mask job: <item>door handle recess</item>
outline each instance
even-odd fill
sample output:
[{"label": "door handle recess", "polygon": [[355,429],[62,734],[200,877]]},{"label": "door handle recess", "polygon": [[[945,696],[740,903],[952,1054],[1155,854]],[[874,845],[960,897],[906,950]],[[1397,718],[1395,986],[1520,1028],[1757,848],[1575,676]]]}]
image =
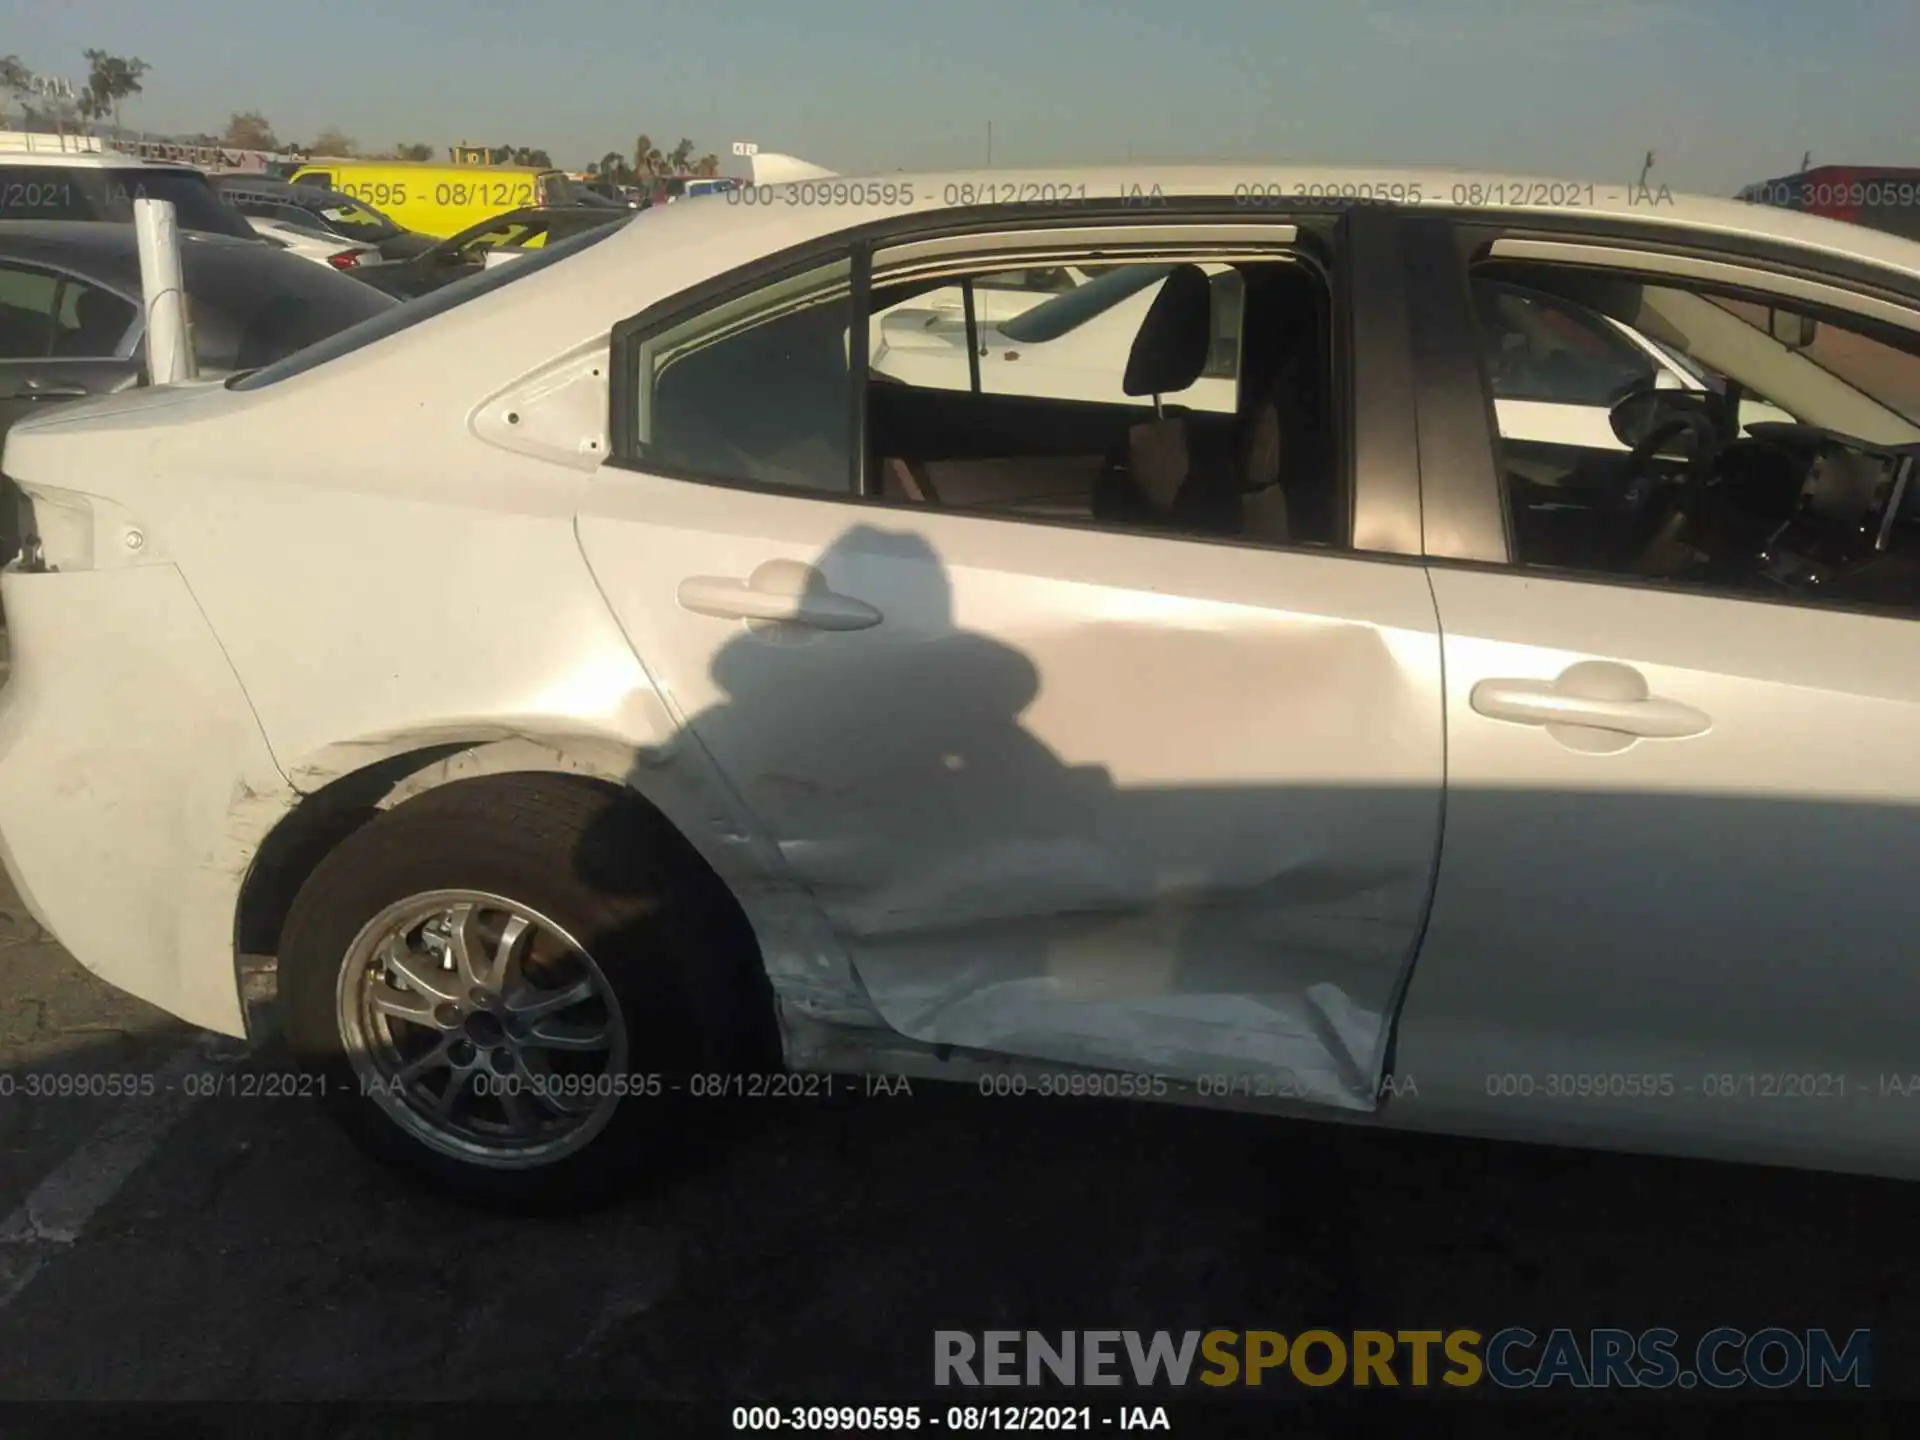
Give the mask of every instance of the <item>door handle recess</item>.
[{"label": "door handle recess", "polygon": [[832,592],[820,571],[797,561],[777,560],[760,565],[749,579],[702,576],[685,578],[676,590],[679,603],[689,611],[718,618],[793,624],[828,631],[845,632],[869,628],[882,622],[882,612],[862,601]]},{"label": "door handle recess", "polygon": [[1680,702],[1652,696],[1644,677],[1632,667],[1604,661],[1586,661],[1570,667],[1554,680],[1490,679],[1478,682],[1471,691],[1470,704],[1477,713],[1504,722],[1542,726],[1558,742],[1587,753],[1610,753],[1625,749],[1639,739],[1675,739],[1705,734],[1711,727],[1711,718],[1703,712]]}]

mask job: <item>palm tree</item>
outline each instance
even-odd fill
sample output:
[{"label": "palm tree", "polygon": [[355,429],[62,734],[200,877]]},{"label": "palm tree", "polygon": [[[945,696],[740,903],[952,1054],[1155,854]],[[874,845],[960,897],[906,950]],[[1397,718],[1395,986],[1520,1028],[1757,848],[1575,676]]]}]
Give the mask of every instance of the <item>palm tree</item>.
[{"label": "palm tree", "polygon": [[700,158],[695,167],[695,173],[704,177],[718,176],[720,163],[719,157],[713,153],[708,153]]},{"label": "palm tree", "polygon": [[673,173],[686,173],[691,165],[694,148],[694,143],[689,139],[682,137],[671,150],[667,158]]},{"label": "palm tree", "polygon": [[634,167],[641,176],[652,176],[659,173],[664,162],[664,158],[661,152],[653,143],[649,135],[643,133],[636,137]]}]

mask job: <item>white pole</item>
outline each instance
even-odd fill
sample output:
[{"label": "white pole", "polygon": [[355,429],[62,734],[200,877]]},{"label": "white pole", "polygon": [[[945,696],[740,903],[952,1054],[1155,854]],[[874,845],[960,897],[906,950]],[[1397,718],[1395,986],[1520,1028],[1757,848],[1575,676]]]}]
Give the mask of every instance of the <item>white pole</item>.
[{"label": "white pole", "polygon": [[145,345],[150,384],[162,386],[195,377],[196,366],[190,345],[175,206],[169,201],[143,198],[134,200],[134,218],[144,306],[146,312]]}]

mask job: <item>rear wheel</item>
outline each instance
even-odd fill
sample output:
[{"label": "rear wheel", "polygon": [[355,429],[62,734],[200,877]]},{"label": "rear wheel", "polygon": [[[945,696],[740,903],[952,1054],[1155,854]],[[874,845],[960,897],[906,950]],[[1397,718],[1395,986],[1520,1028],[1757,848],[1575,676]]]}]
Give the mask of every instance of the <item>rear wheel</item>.
[{"label": "rear wheel", "polygon": [[565,777],[513,776],[453,782],[384,814],[350,836],[314,870],[291,909],[281,941],[280,986],[284,1032],[300,1061],[324,1078],[328,1104],[361,1144],[458,1198],[516,1208],[571,1208],[604,1198],[640,1176],[661,1177],[722,1119],[689,1076],[777,1068],[779,1053],[770,993],[749,933],[714,879],[650,811],[602,787]]}]

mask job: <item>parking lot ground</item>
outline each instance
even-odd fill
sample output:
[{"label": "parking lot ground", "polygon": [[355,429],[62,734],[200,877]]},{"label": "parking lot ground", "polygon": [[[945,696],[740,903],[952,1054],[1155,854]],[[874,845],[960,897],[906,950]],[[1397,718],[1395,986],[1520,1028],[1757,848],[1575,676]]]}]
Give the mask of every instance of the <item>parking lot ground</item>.
[{"label": "parking lot ground", "polygon": [[[642,1433],[723,1434],[733,1405],[929,1400],[934,1329],[1368,1328],[1669,1326],[1690,1337],[1717,1325],[1875,1331],[1875,1401],[1920,1393],[1920,1296],[1913,1187],[1873,1180],[1398,1135],[1119,1102],[1010,1100],[916,1082],[909,1096],[768,1102],[741,1141],[675,1181],[584,1219],[536,1222],[473,1213],[425,1197],[360,1157],[308,1100],[183,1097],[180,1076],[282,1068],[273,1046],[241,1058],[80,971],[0,888],[0,1073],[13,1081],[0,1115],[0,1400],[629,1400],[654,1419]],[[154,1075],[174,1088],[132,1098],[30,1098],[18,1093],[30,1074]],[[1223,1408],[1181,1400],[1182,1434],[1242,1433],[1271,1424],[1268,1399]],[[1367,1398],[1283,1384],[1289,1401],[1319,1410],[1305,1434]],[[1667,1433],[1702,1434],[1699,1415],[1677,1408],[1634,1423]],[[1454,1417],[1481,1412],[1479,1395],[1448,1398]],[[1609,1414],[1620,1397],[1582,1396],[1589,1415]],[[1743,1405],[1738,1434],[1774,1433]]]}]

